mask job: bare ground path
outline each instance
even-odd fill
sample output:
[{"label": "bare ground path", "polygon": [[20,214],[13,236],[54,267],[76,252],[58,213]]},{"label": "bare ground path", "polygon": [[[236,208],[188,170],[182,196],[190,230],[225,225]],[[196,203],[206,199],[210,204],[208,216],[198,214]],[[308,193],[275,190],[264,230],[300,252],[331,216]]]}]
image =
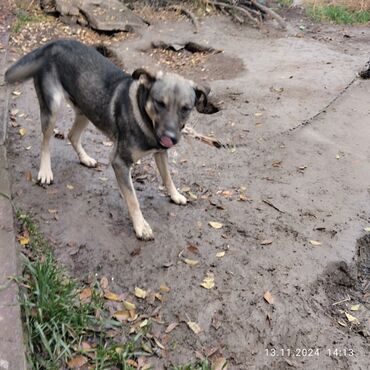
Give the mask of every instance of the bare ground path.
[{"label": "bare ground path", "polygon": [[[214,101],[222,101],[222,111],[205,117],[194,113],[192,122],[200,132],[211,133],[230,145],[229,149],[217,150],[190,140],[184,140],[171,152],[173,177],[179,188],[189,188],[196,197],[185,208],[169,203],[158,188],[160,184],[152,162],[147,159],[136,171],[138,192],[143,212],[155,231],[156,241],[145,243],[136,240],[126,210],[121,202],[112,170],[108,165],[109,148],[102,144],[106,139],[91,128],[85,138],[87,151],[102,163],[100,172],[80,166],[67,141],[55,139],[52,156],[55,184],[45,189],[30,182],[28,171],[36,178],[39,161],[39,140],[40,130],[36,97],[31,83],[15,88],[23,93],[12,101],[11,108],[19,110],[16,121],[28,131],[23,138],[18,133],[19,127],[10,127],[9,156],[15,203],[19,207],[32,212],[45,234],[52,242],[57,256],[77,278],[84,280],[92,273],[112,279],[112,287],[119,292],[132,292],[135,286],[156,291],[163,282],[172,287],[161,307],[161,316],[165,324],[189,318],[199,324],[203,331],[197,336],[183,323],[169,334],[164,334],[165,325],[155,327],[167,349],[158,360],[158,369],[171,362],[185,362],[195,357],[195,352],[216,348],[227,357],[231,369],[285,369],[289,367],[307,369],[367,369],[369,354],[369,294],[368,279],[370,238],[361,239],[370,223],[369,183],[370,135],[369,82],[357,81],[324,112],[308,125],[291,131],[306,119],[316,114],[344,89],[367,59],[370,34],[360,28],[325,27],[309,30],[305,36],[292,34],[262,35],[254,30],[238,27],[222,17],[205,19],[199,34],[193,35],[188,23],[170,23],[151,26],[142,37],[114,45],[129,71],[142,65],[154,65],[159,59],[142,50],[153,41],[180,42],[192,40],[225,52],[207,57],[193,68],[185,66],[179,71],[195,79],[210,81]],[[71,111],[66,107],[56,125],[65,134],[70,127]],[[207,272],[214,273],[216,288],[208,291],[199,286]],[[178,257],[182,250],[184,256],[198,260],[201,264],[192,268]],[[151,313],[155,307],[138,301],[141,311]],[[209,220],[221,222],[225,226],[217,231],[208,225]],[[270,291],[274,299],[272,306],[263,299],[265,291]],[[344,312],[357,316],[359,324],[350,323]],[[350,312],[351,306],[360,303],[360,311]],[[341,356],[331,355],[335,349],[341,350]],[[222,251],[226,252],[222,259],[215,254]],[[310,349],[318,349],[319,353],[305,353]],[[271,348],[276,348],[278,354],[273,357]],[[332,304],[349,297],[344,303]],[[287,349],[296,356],[287,356]]]}]

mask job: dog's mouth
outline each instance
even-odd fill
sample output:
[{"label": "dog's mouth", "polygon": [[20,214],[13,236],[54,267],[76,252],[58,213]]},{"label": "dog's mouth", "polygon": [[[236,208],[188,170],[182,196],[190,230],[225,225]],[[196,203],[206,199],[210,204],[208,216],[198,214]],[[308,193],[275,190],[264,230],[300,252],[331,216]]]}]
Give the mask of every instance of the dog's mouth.
[{"label": "dog's mouth", "polygon": [[167,149],[170,148],[176,144],[169,136],[163,135],[159,140],[160,145],[163,147]]}]

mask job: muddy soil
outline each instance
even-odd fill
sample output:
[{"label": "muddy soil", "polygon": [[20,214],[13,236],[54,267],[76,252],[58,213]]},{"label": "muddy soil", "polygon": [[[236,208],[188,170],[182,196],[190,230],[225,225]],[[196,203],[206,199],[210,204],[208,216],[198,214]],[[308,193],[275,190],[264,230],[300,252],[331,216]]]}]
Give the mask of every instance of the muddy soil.
[{"label": "muddy soil", "polygon": [[[190,199],[189,205],[181,207],[172,204],[165,195],[152,160],[148,158],[135,168],[135,184],[143,213],[155,232],[155,242],[143,242],[136,240],[126,208],[121,200],[109,161],[109,150],[105,138],[91,126],[83,139],[88,153],[100,162],[99,170],[81,167],[67,139],[54,139],[52,153],[54,185],[44,188],[34,183],[39,163],[40,129],[37,100],[31,82],[13,88],[22,95],[12,95],[11,106],[18,127],[9,127],[9,159],[15,205],[32,213],[52,245],[58,258],[76,278],[86,281],[90,276],[109,277],[112,291],[132,293],[135,286],[157,292],[161,283],[166,283],[171,289],[162,302],[136,301],[140,311],[149,314],[158,306],[164,323],[155,329],[166,348],[154,362],[157,369],[195,359],[197,353],[208,353],[214,349],[227,358],[230,369],[368,369],[370,350],[369,238],[363,228],[370,227],[369,170],[370,148],[368,144],[370,133],[370,82],[357,80],[346,88],[366,61],[369,53],[370,35],[366,28],[352,27],[314,26],[299,19],[291,19],[291,32],[263,34],[253,29],[237,26],[224,17],[212,17],[202,21],[199,34],[194,35],[187,21],[152,24],[142,36],[112,45],[123,60],[128,71],[141,66],[175,70],[200,82],[205,81],[212,87],[212,99],[220,104],[222,110],[212,115],[193,114],[190,122],[198,131],[214,135],[229,146],[218,150],[187,138],[170,151],[171,169],[176,184]],[[223,50],[222,54],[202,56],[193,66],[165,62],[148,51],[151,41],[177,42],[192,41]],[[61,111],[57,126],[60,132],[67,133],[72,121],[72,110],[67,107]],[[208,291],[199,285],[209,271],[215,275],[215,288]],[[203,330],[196,336],[182,321],[196,321]],[[177,321],[182,323],[168,335],[164,333],[167,324]],[[193,268],[182,261],[182,257],[199,260],[199,265]],[[221,230],[209,226],[210,220],[223,223]],[[268,290],[274,299],[270,304],[263,297]],[[27,128],[26,136],[19,136],[19,127]],[[305,126],[301,123],[320,113]],[[216,253],[223,251],[226,255],[217,258]],[[303,22],[307,31],[298,29]],[[348,314],[356,318],[350,322]],[[338,95],[338,99],[325,108]]]}]

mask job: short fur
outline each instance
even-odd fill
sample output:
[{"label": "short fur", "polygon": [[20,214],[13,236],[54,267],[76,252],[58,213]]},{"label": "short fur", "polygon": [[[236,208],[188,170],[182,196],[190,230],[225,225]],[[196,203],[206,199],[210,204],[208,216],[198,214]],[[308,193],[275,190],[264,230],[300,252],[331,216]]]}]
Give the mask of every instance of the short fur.
[{"label": "short fur", "polygon": [[81,143],[81,135],[90,121],[115,143],[111,156],[111,163],[115,172],[121,194],[125,198],[137,237],[146,240],[154,238],[151,228],[142,215],[131,179],[131,165],[145,155],[153,154],[162,179],[172,200],[178,204],[186,204],[186,198],[178,192],[173,183],[168,167],[167,149],[178,142],[181,136],[181,131],[191,110],[196,106],[199,111],[206,105],[207,97],[209,91],[178,75],[160,72],[154,75],[142,69],[135,70],[132,75],[125,73],[94,49],[72,40],[59,40],[47,44],[26,55],[6,71],[5,78],[8,84],[33,78],[40,106],[40,114],[43,136],[41,151],[41,161],[38,179],[42,184],[50,184],[53,180],[50,157],[49,144],[55,124],[56,114],[64,97],[73,105],[76,114],[73,126],[68,136],[82,164],[92,168],[98,163],[86,153]]}]

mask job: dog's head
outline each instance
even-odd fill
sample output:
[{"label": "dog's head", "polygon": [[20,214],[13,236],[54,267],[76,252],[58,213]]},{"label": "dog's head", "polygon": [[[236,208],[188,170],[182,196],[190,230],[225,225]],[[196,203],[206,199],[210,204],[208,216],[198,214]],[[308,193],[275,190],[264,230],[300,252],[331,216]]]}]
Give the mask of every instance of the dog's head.
[{"label": "dog's head", "polygon": [[207,104],[207,97],[210,90],[204,87],[196,85],[193,81],[188,80],[176,74],[159,72],[155,75],[143,69],[138,69],[133,72],[132,77],[139,82],[139,90],[145,98],[142,102],[146,114],[149,118],[151,124],[158,144],[163,148],[169,148],[176,144],[180,139],[182,130],[190,114],[194,107],[201,113]]}]

